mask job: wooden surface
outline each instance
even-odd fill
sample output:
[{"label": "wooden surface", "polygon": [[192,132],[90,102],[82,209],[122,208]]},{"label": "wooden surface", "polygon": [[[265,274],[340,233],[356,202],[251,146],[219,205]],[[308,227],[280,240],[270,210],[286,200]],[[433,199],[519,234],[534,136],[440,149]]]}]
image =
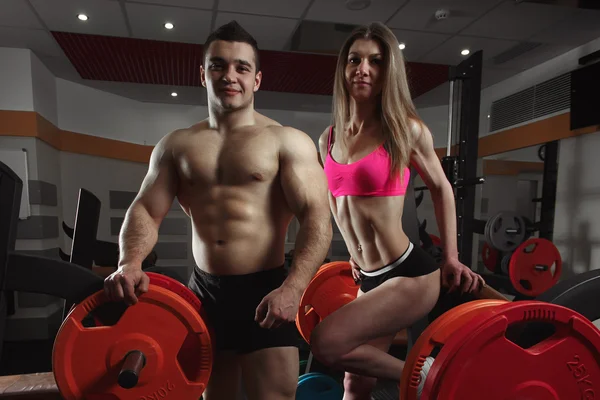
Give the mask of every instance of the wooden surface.
[{"label": "wooden surface", "polygon": [[477,298],[482,299],[494,299],[501,300],[510,301],[509,299],[505,297],[505,296],[488,285],[486,285],[476,296]]},{"label": "wooden surface", "polygon": [[37,399],[52,400],[62,400],[57,387],[52,373],[36,373],[36,374],[0,376],[0,399],[37,400]]}]

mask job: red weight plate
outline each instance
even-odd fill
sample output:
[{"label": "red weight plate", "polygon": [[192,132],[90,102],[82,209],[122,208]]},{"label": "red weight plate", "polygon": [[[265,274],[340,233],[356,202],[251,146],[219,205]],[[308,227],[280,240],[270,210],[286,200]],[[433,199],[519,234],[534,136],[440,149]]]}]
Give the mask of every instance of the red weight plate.
[{"label": "red weight plate", "polygon": [[[536,301],[521,301],[499,306],[482,313],[475,317],[472,322],[455,333],[441,350],[430,368],[420,400],[448,400],[452,399],[473,400],[484,398],[488,400],[528,399],[541,400],[592,399],[600,392],[600,331],[585,317],[565,307]],[[553,324],[555,331],[553,335],[526,349],[507,338],[507,331],[520,327],[528,322]]]},{"label": "red weight plate", "polygon": [[407,357],[400,382],[400,398],[404,400],[418,400],[417,390],[420,383],[422,368],[426,359],[432,352],[437,347],[443,346],[454,332],[469,322],[478,314],[491,308],[507,303],[507,301],[499,300],[489,300],[476,300],[461,304],[451,309],[432,322],[423,332],[419,337],[409,353]]},{"label": "red weight plate", "polygon": [[[511,282],[516,290],[522,294],[533,297],[537,297],[556,284],[560,277],[562,269],[562,259],[560,253],[554,244],[547,239],[531,238],[524,242],[516,249],[511,257],[509,265],[509,274]],[[553,274],[551,269],[554,264],[555,269]]]},{"label": "red weight plate", "polygon": [[180,282],[168,276],[153,272],[146,272],[150,280],[150,284],[152,284],[171,290],[179,295],[189,303],[199,312],[201,311],[202,307],[200,299],[187,287]]},{"label": "red weight plate", "polygon": [[355,283],[353,278],[350,264],[347,262],[334,262],[322,266],[312,279],[303,294],[300,304],[296,319],[296,324],[299,331],[306,342],[310,344],[310,336],[312,331],[319,322],[339,308],[355,299],[360,285]]},{"label": "red weight plate", "polygon": [[[192,290],[175,279],[165,275],[153,272],[146,272],[150,279],[150,283],[170,290],[179,295],[196,309],[205,323],[206,323],[209,330],[210,335],[214,337],[213,327],[209,325],[207,316],[200,300]],[[216,344],[213,340],[212,344]]]},{"label": "red weight plate", "polygon": [[441,240],[438,236],[431,234],[429,234],[430,237],[432,241],[433,245],[437,246],[441,246]]},{"label": "red weight plate", "polygon": [[[52,357],[54,377],[62,397],[67,400],[94,399],[145,399],[171,397],[175,399],[197,399],[202,395],[210,377],[213,361],[212,342],[206,325],[194,307],[177,294],[160,286],[150,284],[147,293],[139,296],[137,304],[127,307],[113,325],[85,328],[81,322],[89,313],[102,307],[120,306],[118,302],[109,302],[103,290],[99,291],[75,306],[63,323],[55,340]],[[127,390],[118,384],[118,377],[125,358],[133,349],[144,353],[146,363],[141,372],[136,386]]]},{"label": "red weight plate", "polygon": [[482,259],[485,266],[489,271],[494,272],[496,268],[499,254],[498,250],[495,249],[490,246],[485,241],[482,247]]}]

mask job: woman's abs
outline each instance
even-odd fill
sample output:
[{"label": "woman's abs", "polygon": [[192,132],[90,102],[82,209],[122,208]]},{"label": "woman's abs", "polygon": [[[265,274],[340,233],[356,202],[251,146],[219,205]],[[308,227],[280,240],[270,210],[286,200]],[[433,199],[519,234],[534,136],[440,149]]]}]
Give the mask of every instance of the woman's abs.
[{"label": "woman's abs", "polygon": [[355,262],[365,271],[374,270],[384,266],[401,256],[408,247],[409,240],[401,225],[403,202],[399,201],[398,197],[390,198],[372,198],[346,197],[342,198],[332,199],[332,210],[349,252]]}]

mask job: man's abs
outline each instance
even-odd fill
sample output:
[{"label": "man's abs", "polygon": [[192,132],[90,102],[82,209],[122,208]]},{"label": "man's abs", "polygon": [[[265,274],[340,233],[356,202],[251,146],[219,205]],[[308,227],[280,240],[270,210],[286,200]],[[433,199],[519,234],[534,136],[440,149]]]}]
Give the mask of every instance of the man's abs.
[{"label": "man's abs", "polygon": [[218,133],[202,124],[181,136],[173,152],[178,178],[177,196],[184,211],[191,217],[193,240],[192,245],[194,258],[199,268],[210,273],[227,275],[250,273],[279,266],[284,263],[284,245],[287,226],[292,216],[284,196],[279,178],[279,145],[276,134],[269,128],[254,126],[226,133]]},{"label": "man's abs", "polygon": [[192,249],[195,262],[200,269],[215,275],[228,275],[247,274],[281,266],[284,262],[284,247],[287,228],[291,217],[284,211],[286,207],[282,204],[272,205],[280,201],[273,201],[272,197],[280,197],[275,194],[241,188],[230,188],[225,190],[210,190],[190,197],[189,205],[183,200],[182,205],[190,217],[192,225]]}]

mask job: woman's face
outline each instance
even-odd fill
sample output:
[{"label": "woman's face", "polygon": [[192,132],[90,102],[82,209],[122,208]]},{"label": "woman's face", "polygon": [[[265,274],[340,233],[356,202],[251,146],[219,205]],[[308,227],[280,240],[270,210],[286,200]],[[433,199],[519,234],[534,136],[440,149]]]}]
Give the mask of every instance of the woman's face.
[{"label": "woman's face", "polygon": [[346,85],[351,97],[357,101],[366,101],[374,99],[380,94],[382,89],[383,67],[383,50],[377,41],[366,39],[358,39],[350,46],[348,57],[346,61],[345,75]]}]

